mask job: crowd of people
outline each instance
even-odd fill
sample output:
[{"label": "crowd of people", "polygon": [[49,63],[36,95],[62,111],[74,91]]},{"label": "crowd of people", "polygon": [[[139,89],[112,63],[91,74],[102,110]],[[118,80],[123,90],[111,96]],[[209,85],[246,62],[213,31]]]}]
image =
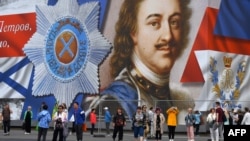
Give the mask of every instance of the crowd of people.
[{"label": "crowd of people", "polygon": [[[37,141],[46,141],[47,132],[50,127],[50,123],[52,120],[53,124],[53,134],[52,141],[57,141],[57,138],[59,138],[59,141],[66,141],[67,137],[69,134],[69,125],[70,121],[68,115],[68,109],[65,103],[60,104],[56,106],[55,112],[52,113],[52,116],[49,112],[46,103],[42,103],[41,109],[37,116],[37,120],[38,122],[37,126],[38,134]],[[80,107],[78,102],[74,102],[73,105],[74,110],[73,117],[73,123],[74,123],[72,128],[75,133],[76,133],[76,137],[77,141],[82,141],[83,132],[82,127],[85,121],[85,113]],[[26,125],[27,124],[25,120],[25,127]],[[25,133],[26,135],[26,130]]]},{"label": "crowd of people", "polygon": [[224,125],[250,125],[250,117],[249,108],[247,107],[244,108],[244,110],[243,112],[241,108],[234,108],[230,110],[226,107],[223,107],[223,104],[219,102],[215,102],[215,107],[213,107],[209,110],[209,114],[207,116],[206,120],[209,127],[210,134],[211,138],[212,141],[219,141],[220,138],[223,138],[223,129]]},{"label": "crowd of people", "polygon": [[[224,108],[222,103],[218,102],[215,102],[215,106],[210,109],[208,114],[203,114],[197,110],[193,111],[191,107],[187,108],[186,116],[183,120],[185,121],[187,137],[188,141],[195,141],[195,136],[199,136],[200,125],[204,124],[208,125],[209,130],[212,141],[218,141],[223,138],[223,129],[224,125],[250,125],[250,114],[248,106],[244,108],[244,112],[240,109],[232,109],[230,113],[227,108]],[[169,141],[174,141],[175,133],[176,126],[178,125],[178,115],[179,111],[177,107],[173,106],[166,110],[164,114],[161,109],[162,108],[156,107],[150,107],[148,111],[146,105],[141,105],[143,106],[138,106],[136,111],[133,115],[132,120],[132,130],[136,141],[145,141],[149,138],[154,139],[157,141],[161,140],[164,132],[164,124],[165,122],[168,130],[168,135]],[[119,133],[118,141],[121,141],[123,138],[123,128],[126,124],[126,120],[123,113],[121,109],[119,108],[116,116],[113,117],[113,127],[114,125],[113,140],[115,141],[117,133]],[[123,118],[118,118],[121,120],[117,120],[117,115],[119,115]]]},{"label": "crowd of people", "polygon": [[[37,124],[36,129],[38,132],[37,141],[46,141],[47,134],[48,130],[51,126],[51,121],[53,124],[53,134],[52,141],[57,141],[57,138],[59,138],[59,141],[66,141],[67,137],[69,134],[69,125],[67,125],[71,122],[73,123],[72,127],[72,131],[76,132],[76,137],[77,141],[82,141],[83,135],[83,125],[85,122],[85,113],[80,107],[78,102],[74,102],[73,104],[74,112],[72,118],[73,116],[73,122],[69,120],[68,115],[68,109],[65,103],[60,104],[55,106],[52,115],[48,110],[48,105],[44,102],[42,102],[40,110],[36,118]],[[0,115],[0,123],[2,124],[4,133],[2,134],[6,136],[10,135],[11,121],[11,115],[12,111],[7,103],[2,110],[1,114]],[[28,106],[27,109],[24,114],[22,127],[24,131],[24,134],[27,135],[31,134],[33,114],[31,106]]]},{"label": "crowd of people", "polygon": [[[136,111],[133,115],[131,120],[132,122],[132,130],[136,141],[145,141],[149,138],[158,141],[162,140],[162,136],[164,132],[164,125],[167,125],[168,129],[168,135],[169,141],[174,141],[175,134],[175,130],[178,123],[177,119],[179,111],[177,107],[173,106],[168,109],[163,113],[161,108],[159,107],[150,107],[148,111],[146,105],[142,105],[137,107]],[[112,119],[114,129],[113,132],[113,137],[112,135],[113,141],[117,140],[116,139],[117,133],[119,133],[118,140],[118,141],[122,141],[123,139],[123,129],[126,124],[126,119],[123,112],[121,108],[117,108],[117,112],[113,117],[113,121]],[[186,121],[186,122],[188,137],[191,137],[190,141],[194,138],[193,137],[192,135],[194,123],[196,126],[201,123],[197,122],[199,121],[195,121],[196,116],[192,113],[192,109],[190,108],[187,110],[189,111],[185,119],[182,120],[186,120],[189,114],[192,114],[193,118],[192,122],[189,127],[189,121]],[[199,129],[195,131],[198,135]],[[201,112],[200,114],[199,114],[201,117]]]},{"label": "crowd of people", "polygon": [[[220,138],[223,138],[223,125],[250,125],[250,115],[249,108],[245,107],[244,112],[240,109],[231,109],[231,112],[226,108],[224,108],[220,102],[215,102],[215,106],[210,109],[208,114],[204,115],[198,110],[194,111],[191,107],[187,108],[185,119],[187,137],[188,141],[195,141],[195,136],[199,135],[199,126],[205,122],[202,120],[206,115],[206,124],[208,125],[211,138],[212,141],[219,141]],[[154,139],[158,141],[162,140],[162,136],[164,132],[164,126],[167,126],[169,141],[174,141],[175,135],[175,130],[178,125],[178,117],[179,109],[175,106],[168,108],[164,113],[160,107],[150,107],[148,110],[146,104],[141,106],[138,106],[136,111],[133,115],[131,120],[132,122],[132,131],[136,141],[145,141],[149,138]],[[73,122],[72,122],[68,116],[68,109],[65,103],[59,104],[57,107],[57,111],[51,115],[48,110],[48,106],[44,103],[42,104],[41,109],[37,116],[37,126],[38,134],[37,141],[46,141],[47,132],[50,127],[50,123],[53,122],[53,134],[52,141],[57,141],[58,137],[60,141],[66,141],[67,137],[69,134],[69,122],[74,123],[72,127],[73,131],[75,132],[77,141],[82,141],[83,137],[83,126],[86,122],[85,113],[79,105],[77,101],[72,104],[74,109],[73,118]],[[119,107],[112,115],[108,107],[104,107],[104,116],[106,135],[110,137],[110,126],[113,126],[113,130],[112,139],[114,140],[123,141],[123,136],[124,128],[127,124],[127,118],[122,108]],[[4,135],[10,135],[10,123],[11,121],[10,116],[12,112],[7,103],[1,113],[0,120],[3,125]],[[29,135],[31,132],[31,122],[33,118],[32,107],[28,106],[23,118],[23,126],[24,134]],[[95,125],[97,121],[97,115],[94,108],[89,115],[90,129],[90,134],[93,135],[95,131]]]}]

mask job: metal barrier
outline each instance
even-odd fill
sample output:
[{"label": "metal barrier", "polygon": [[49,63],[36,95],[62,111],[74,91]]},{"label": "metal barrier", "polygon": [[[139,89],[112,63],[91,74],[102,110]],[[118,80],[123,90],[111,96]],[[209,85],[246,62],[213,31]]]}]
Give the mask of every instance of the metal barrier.
[{"label": "metal barrier", "polygon": [[[154,101],[154,108],[157,107],[161,108],[164,115],[167,119],[166,113],[167,107],[163,104],[166,103],[175,103],[174,106],[176,106],[181,109],[182,109],[183,113],[178,116],[182,116],[183,117],[178,117],[178,124],[176,130],[176,132],[185,132],[185,130],[184,117],[187,112],[187,108],[190,108],[183,105],[192,105],[193,102],[194,104],[193,109],[196,110],[200,110],[202,113],[202,117],[204,122],[201,126],[200,128],[200,132],[208,132],[208,128],[207,126],[206,119],[209,109],[213,107],[216,100],[197,100],[193,101],[177,100],[179,101],[173,100],[157,100],[159,101]],[[139,101],[135,100],[129,101],[117,101],[112,99],[110,100],[105,100],[101,101],[97,108],[96,107],[98,122],[96,126],[96,127],[100,133],[104,131],[105,130],[104,113],[104,107],[109,107],[109,110],[113,116],[116,112],[118,107],[119,107],[125,103],[128,105],[140,105],[144,104],[144,101]],[[250,101],[240,101],[234,100],[236,101],[225,101],[221,103],[223,108],[227,109],[229,111],[240,109],[244,112],[244,107],[250,107]],[[127,120],[127,125],[124,130],[131,130],[131,119],[127,113],[128,113],[128,111],[124,111],[125,116]],[[16,127],[21,127],[22,125],[22,120],[12,120],[11,122],[11,126]],[[35,126],[37,122],[38,121],[34,120],[32,122],[32,126]],[[88,118],[87,118],[86,122],[89,128],[90,127],[91,127],[89,123]],[[164,131],[167,131],[167,127],[165,124]],[[130,113],[134,113],[136,111],[129,111]]]},{"label": "metal barrier", "polygon": [[[215,105],[216,100],[199,100],[193,101],[177,100],[179,101],[173,100],[157,100],[159,101],[154,101],[154,105],[153,108],[154,108],[158,107],[162,109],[162,111],[167,121],[167,117],[166,113],[167,107],[162,103],[176,103],[172,106],[176,106],[181,109],[182,109],[182,114],[177,116],[181,116],[183,117],[178,117],[178,122],[179,124],[177,125],[176,132],[186,132],[184,118],[187,113],[187,109],[190,107],[185,107],[182,105],[192,105],[193,102],[193,107],[191,107],[194,111],[197,110],[201,111],[202,115],[202,124],[200,127],[200,132],[208,132],[209,130],[206,120],[207,116],[209,112],[210,108],[214,107]],[[98,107],[98,121],[99,119],[98,127],[98,131],[100,132],[105,129],[104,114],[104,107],[109,107],[110,112],[111,112],[113,116],[115,114],[118,107],[123,103],[127,103],[141,105],[145,102],[136,100],[130,101],[124,101],[108,100],[105,100],[101,101]],[[250,101],[222,101],[221,104],[222,108],[226,109],[229,111],[240,109],[242,109],[242,111],[244,107],[248,107],[250,103]],[[131,130],[131,120],[129,116],[127,111],[124,111],[127,121],[128,125],[124,128],[127,130]],[[166,124],[163,131],[167,131],[167,125]],[[132,111],[133,114],[136,111]],[[147,111],[150,108],[148,107]],[[128,112],[131,113],[131,111]]]}]

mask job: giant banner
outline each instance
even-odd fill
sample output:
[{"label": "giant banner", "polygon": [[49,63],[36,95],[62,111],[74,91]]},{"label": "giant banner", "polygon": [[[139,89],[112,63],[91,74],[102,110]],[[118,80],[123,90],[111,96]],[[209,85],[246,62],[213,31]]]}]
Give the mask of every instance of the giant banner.
[{"label": "giant banner", "polygon": [[51,113],[56,104],[67,103],[70,118],[73,111],[71,104],[75,101],[79,102],[87,114],[93,108],[99,108],[99,112],[107,105],[115,114],[117,107],[121,107],[129,119],[136,110],[137,106],[160,107],[163,113],[170,107],[175,106],[179,109],[179,124],[183,124],[187,109],[191,107],[195,110],[206,111],[213,107],[215,101],[220,101],[223,107],[229,110],[249,106],[250,97],[247,93],[249,89],[249,51],[248,47],[250,34],[248,24],[250,3],[246,0],[220,0],[179,0],[147,0],[143,1],[127,0],[118,1],[114,0],[36,0],[32,1],[24,0],[0,0],[0,85],[1,91],[0,96],[1,108],[8,103],[13,111],[12,120],[22,119],[27,106],[31,106],[35,116],[39,112],[42,101],[48,105]]}]

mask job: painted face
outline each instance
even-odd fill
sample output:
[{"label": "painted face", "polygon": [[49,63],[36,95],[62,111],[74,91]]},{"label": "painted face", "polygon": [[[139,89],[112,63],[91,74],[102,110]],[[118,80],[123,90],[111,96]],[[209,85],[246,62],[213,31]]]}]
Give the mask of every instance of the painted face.
[{"label": "painted face", "polygon": [[134,42],[134,50],[137,55],[144,64],[150,69],[154,72],[158,74],[164,74],[169,73],[171,69],[175,62],[180,40],[181,26],[180,28],[181,20],[181,13],[180,4],[179,0],[145,0],[141,5],[139,9],[137,21],[138,21],[137,26],[137,30],[135,33],[131,33],[131,36]]}]

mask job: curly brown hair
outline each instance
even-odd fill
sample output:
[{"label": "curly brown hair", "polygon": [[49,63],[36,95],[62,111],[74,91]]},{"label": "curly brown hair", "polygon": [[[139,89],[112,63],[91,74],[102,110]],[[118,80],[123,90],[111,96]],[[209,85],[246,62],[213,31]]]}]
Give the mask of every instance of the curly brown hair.
[{"label": "curly brown hair", "polygon": [[[116,33],[114,40],[114,51],[111,57],[110,63],[111,71],[111,76],[114,78],[118,75],[123,68],[129,66],[131,63],[131,56],[133,51],[134,45],[134,43],[131,37],[131,33],[135,33],[137,30],[137,18],[139,9],[141,4],[141,3],[146,0],[124,0],[124,1],[121,7],[118,20],[115,27]],[[179,51],[178,57],[181,55],[187,43],[187,37],[189,30],[189,25],[188,20],[190,16],[191,11],[188,7],[187,5],[189,4],[190,0],[180,0],[180,4],[182,11],[183,15],[181,16],[183,17],[182,24],[183,30],[181,31],[182,39],[181,43],[182,47]]]}]

